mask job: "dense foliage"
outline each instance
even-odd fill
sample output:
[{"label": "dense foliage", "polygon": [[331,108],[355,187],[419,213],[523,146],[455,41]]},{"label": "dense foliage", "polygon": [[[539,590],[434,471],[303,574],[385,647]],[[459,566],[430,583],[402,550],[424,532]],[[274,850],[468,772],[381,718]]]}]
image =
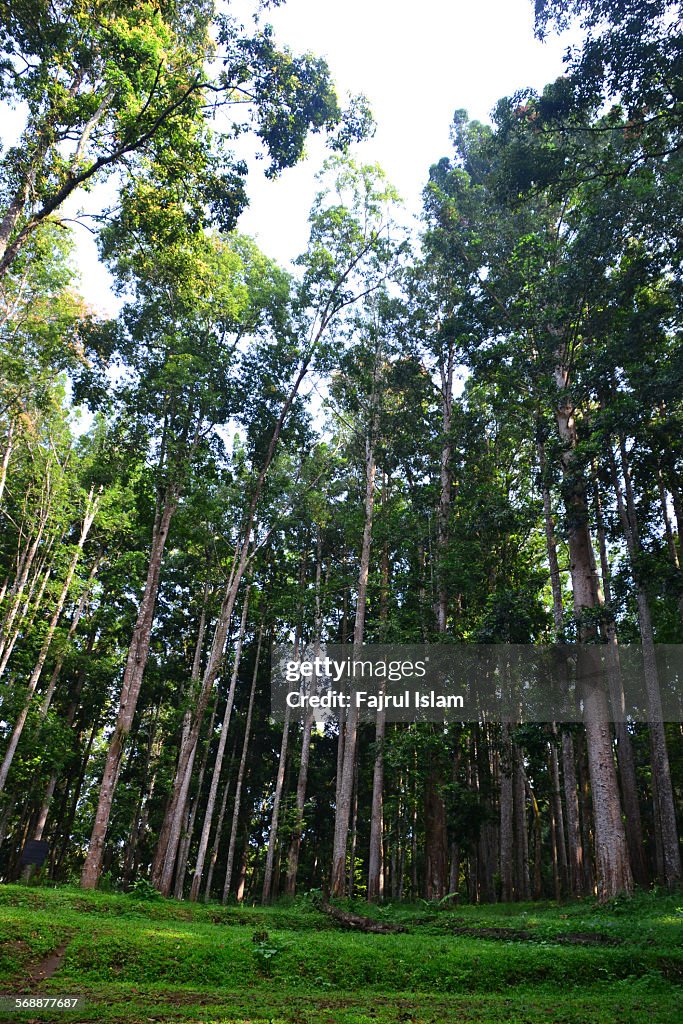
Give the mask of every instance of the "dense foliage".
[{"label": "dense foliage", "polygon": [[[543,90],[501,99],[486,126],[455,113],[452,152],[429,168],[420,238],[408,239],[395,222],[398,198],[380,168],[352,159],[347,146],[371,128],[362,99],[341,110],[324,62],[278,47],[267,25],[248,31],[208,3],[0,4],[2,99],[27,109],[21,144],[5,151],[0,166],[0,481],[1,867],[5,882],[18,879],[26,839],[48,840],[44,877],[167,895],[259,901],[332,886],[334,896],[486,902],[597,894],[603,900],[657,883],[679,887],[683,744],[680,723],[661,723],[655,647],[683,642],[683,340],[681,332],[681,36],[677,2],[537,3],[539,33],[575,14],[585,21],[586,38],[563,77]],[[641,642],[652,722],[605,725],[588,713],[585,724],[361,724],[275,723],[269,715],[269,647],[297,643],[605,643],[613,653],[611,684],[619,688],[619,644]],[[299,160],[308,131],[326,131],[332,148],[310,218],[310,244],[288,274],[235,230],[247,169],[226,147],[246,130],[263,141],[274,174]],[[118,316],[104,321],[79,297],[62,203],[108,174],[117,196],[97,227],[100,250],[123,300]]]}]

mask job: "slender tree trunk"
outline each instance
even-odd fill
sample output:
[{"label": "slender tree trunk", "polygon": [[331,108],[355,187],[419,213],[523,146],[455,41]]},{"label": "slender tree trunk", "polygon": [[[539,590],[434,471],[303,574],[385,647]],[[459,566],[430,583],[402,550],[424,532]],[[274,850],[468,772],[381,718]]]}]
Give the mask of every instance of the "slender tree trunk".
[{"label": "slender tree trunk", "polygon": [[359,761],[357,756],[354,765],[354,772],[352,796],[352,803],[350,825],[349,862],[347,888],[347,893],[350,899],[354,896],[355,890],[355,877],[357,842],[358,800],[359,768]]},{"label": "slender tree trunk", "polygon": [[557,545],[550,491],[546,480],[547,472],[544,443],[540,438],[537,442],[537,449],[539,460],[544,517],[545,536],[553,603],[553,616],[556,641],[561,642],[564,626],[564,615],[560,568],[557,552]]},{"label": "slender tree trunk", "polygon": [[100,498],[94,494],[94,489],[91,489],[88,499],[78,542],[73,554],[44,639],[35,665],[28,682],[26,700],[13,729],[0,769],[0,793],[4,789],[9,771],[30,709],[30,703],[37,686],[72,583],[76,568],[86,540],[98,509]]},{"label": "slender tree trunk", "polygon": [[[614,762],[606,694],[598,687],[591,687],[584,693],[584,714],[595,827],[595,851],[597,867],[599,898],[604,901],[623,892],[630,893],[633,886]],[[579,623],[581,640],[590,636],[590,628],[586,623],[586,612],[601,605],[601,595],[593,569],[594,562],[588,523],[585,482],[576,465],[575,450],[577,439],[573,408],[569,396],[565,395],[556,407],[556,417],[560,438],[564,446],[562,460],[567,518],[567,530],[575,616]],[[564,367],[557,370],[557,387],[562,392],[567,391],[568,375]]]},{"label": "slender tree trunk", "polygon": [[558,754],[555,742],[551,740],[549,744],[549,765],[552,788],[552,806],[556,832],[556,841],[558,864],[558,879],[560,895],[566,894],[569,889],[569,870],[565,834],[564,815],[562,805]]},{"label": "slender tree trunk", "polygon": [[2,501],[6,482],[9,463],[13,449],[15,424],[14,420],[9,419],[4,451],[0,468],[0,504]]},{"label": "slender tree trunk", "polygon": [[125,744],[131,728],[149,652],[151,632],[159,585],[162,560],[170,524],[178,503],[178,497],[172,490],[160,501],[154,525],[148,572],[123,676],[118,715],[107,753],[96,813],[88,851],[81,876],[81,887],[96,888],[101,870],[106,836],[117,781]]},{"label": "slender tree trunk", "polygon": [[[66,638],[68,644],[72,641],[79,623],[85,611],[92,593],[92,589],[101,561],[101,556],[95,559],[85,587],[74,612]],[[47,687],[42,700],[40,710],[41,721],[47,717],[66,656],[66,652],[62,651],[57,658]]]},{"label": "slender tree trunk", "polygon": [[595,860],[593,852],[594,845],[593,840],[594,830],[591,809],[591,798],[588,771],[587,742],[585,732],[577,734],[576,749],[580,799],[580,817],[582,838],[584,879],[583,886],[585,892],[591,895],[595,894],[597,890],[595,874]]},{"label": "slender tree trunk", "polygon": [[653,774],[656,778],[656,789],[657,823],[661,836],[665,881],[669,888],[675,889],[681,881],[681,860],[674,798],[663,718],[653,630],[649,602],[646,590],[639,573],[638,558],[640,551],[640,539],[635,498],[626,446],[622,436],[620,440],[620,455],[625,486],[623,496],[621,489],[614,459],[612,459],[613,480],[622,526],[627,543],[634,579],[642,646],[645,681],[648,702]]},{"label": "slender tree trunk", "polygon": [[[386,713],[382,705],[376,713],[375,742],[375,753],[373,776],[367,898],[372,903],[384,898],[383,832],[384,748]],[[380,621],[382,625],[382,641],[386,642],[386,630],[389,612],[389,556],[388,541],[385,537],[382,550],[380,609]],[[389,482],[386,473],[383,477],[382,498],[382,508],[387,511],[389,491]],[[385,693],[384,681],[381,687],[381,698]]]},{"label": "slender tree trunk", "polygon": [[[624,810],[628,824],[626,835],[632,872],[637,885],[646,886],[649,880],[646,863],[633,748],[626,721],[617,719],[613,724],[617,743],[617,760]],[[623,715],[625,704],[616,628],[611,616],[605,628],[609,648],[607,656],[607,676],[613,708],[619,708]],[[597,477],[594,470],[594,492],[597,534],[599,546],[603,592],[608,609],[611,604],[611,583],[601,499]]]},{"label": "slender tree trunk", "polygon": [[17,569],[15,579],[10,591],[10,598],[7,611],[0,627],[0,676],[4,673],[17,635],[13,628],[20,609],[31,569],[43,537],[48,518],[50,483],[49,475],[44,488],[48,493],[43,498],[41,509],[32,539],[26,545],[22,552],[18,549],[16,563]]},{"label": "slender tree trunk", "polygon": [[246,827],[244,835],[244,841],[236,889],[236,899],[237,903],[242,903],[245,895],[245,889],[249,863],[249,831]]},{"label": "slender tree trunk", "polygon": [[241,805],[241,798],[247,760],[255,694],[259,666],[264,624],[262,619],[259,630],[254,669],[252,679],[241,755],[237,778],[227,859],[225,878],[222,896],[222,903],[226,904],[231,885],[234,855]]},{"label": "slender tree trunk", "polygon": [[[200,616],[192,664],[190,680],[190,700],[194,699],[197,686],[201,673],[201,664],[207,621],[207,613],[210,585],[207,579],[204,588]],[[169,811],[173,800],[169,800],[159,834],[152,864],[151,877],[154,884],[158,886],[165,859],[173,818]],[[183,749],[187,741],[192,723],[192,711],[189,707],[184,714],[179,747]],[[181,818],[185,812],[186,804],[184,800],[182,807],[176,809],[176,817]],[[177,771],[174,780],[174,793],[177,776]]]},{"label": "slender tree trunk", "polygon": [[513,743],[513,776],[514,796],[513,800],[515,823],[515,899],[519,901],[527,900],[530,895],[529,857],[528,842],[526,804],[526,778],[521,749]]},{"label": "slender tree trunk", "polygon": [[[573,738],[566,728],[561,728],[562,767],[567,825],[569,888],[573,895],[583,895],[583,852],[581,842],[577,780]],[[564,612],[560,570],[550,492],[547,484],[545,452],[543,442],[539,439],[537,443],[541,474],[545,532],[553,602],[553,616],[556,642],[561,642],[564,629]]]},{"label": "slender tree trunk", "polygon": [[284,718],[282,739],[272,809],[262,893],[262,902],[265,906],[271,902],[273,895],[273,872],[277,847],[277,840],[279,821],[279,814],[282,797],[285,773],[289,734],[290,708],[287,707]]},{"label": "slender tree trunk", "polygon": [[584,894],[584,855],[581,838],[577,775],[576,774],[576,763],[573,738],[567,730],[563,730],[561,736],[561,754],[568,842],[568,861],[570,890],[573,895],[579,896]]},{"label": "slender tree trunk", "polygon": [[[382,707],[377,713],[375,732],[375,755],[373,771],[373,781],[371,811],[370,847],[369,854],[367,900],[373,903],[384,898],[383,825],[384,750],[385,726],[386,715]],[[384,696],[385,688],[383,684],[379,693]]]},{"label": "slender tree trunk", "polygon": [[[333,896],[339,897],[344,895],[346,872],[346,855],[350,820],[358,725],[358,710],[352,700],[347,712],[341,778],[338,790],[333,845],[331,884],[330,888]],[[364,510],[364,527],[361,551],[353,645],[355,651],[363,645],[367,591],[372,535],[376,467],[374,445],[377,418],[376,400],[373,396],[372,420],[366,437],[365,452],[365,474],[366,480]]]},{"label": "slender tree trunk", "polygon": [[436,615],[437,631],[441,634],[446,633],[448,597],[445,579],[445,569],[444,562],[448,544],[452,481],[452,472],[451,468],[452,452],[451,430],[452,426],[453,382],[455,363],[454,343],[450,341],[445,357],[440,360],[439,370],[440,376],[442,431],[442,442],[440,462],[440,490],[437,520],[436,550],[437,556],[437,588]]},{"label": "slender tree trunk", "polygon": [[[454,347],[452,341],[448,348],[445,360],[440,363],[440,378],[443,440],[440,461],[440,487],[436,536],[436,598],[435,613],[437,632],[442,635],[447,631],[448,594],[445,579],[445,559],[448,545],[452,482],[452,445],[451,441],[454,361]],[[441,777],[435,766],[428,774],[425,787],[425,881],[428,898],[441,898],[445,895],[446,881],[447,844],[445,834],[445,807],[441,791]]]},{"label": "slender tree trunk", "polygon": [[680,568],[678,554],[675,541],[675,537],[670,520],[668,507],[666,486],[664,482],[661,466],[659,466],[657,472],[657,481],[661,512],[670,559],[672,564],[676,569]]},{"label": "slender tree trunk", "polygon": [[[219,850],[228,797],[230,786],[230,767],[224,783],[217,824],[214,837],[214,841],[211,849],[204,895],[204,901],[209,902],[210,898],[214,872]],[[230,760],[232,763],[232,756]]]},{"label": "slender tree trunk", "polygon": [[501,898],[504,903],[512,902],[514,889],[513,860],[513,757],[512,750],[511,729],[509,724],[503,724],[503,739],[500,769],[500,856]]},{"label": "slender tree trunk", "polygon": [[215,804],[231,718],[245,632],[248,611],[250,587],[246,586],[242,615],[227,699],[206,807],[204,821],[198,849],[195,870],[190,892],[190,899],[194,901],[198,897],[212,822]]},{"label": "slender tree trunk", "polygon": [[188,869],[189,854],[192,843],[197,814],[202,802],[203,787],[214,729],[216,715],[218,708],[219,694],[216,693],[209,719],[204,747],[196,782],[196,791],[190,807],[188,807],[192,769],[191,765],[187,779],[188,789],[182,793],[182,807],[178,819],[184,827],[182,831],[178,845],[175,869],[174,898],[183,899],[186,876]]},{"label": "slender tree trunk", "polygon": [[533,890],[533,899],[540,899],[542,896],[542,831],[540,810],[533,790],[529,786],[531,803],[533,814],[534,861]]}]

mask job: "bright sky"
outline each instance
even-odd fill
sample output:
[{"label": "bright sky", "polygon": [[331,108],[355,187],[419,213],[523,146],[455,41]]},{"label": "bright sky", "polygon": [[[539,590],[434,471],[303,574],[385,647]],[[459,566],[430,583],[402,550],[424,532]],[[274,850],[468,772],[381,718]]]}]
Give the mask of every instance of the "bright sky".
[{"label": "bright sky", "polygon": [[[408,206],[416,214],[420,209],[420,192],[426,182],[430,165],[451,152],[449,130],[455,108],[465,108],[471,117],[486,121],[497,99],[526,86],[540,88],[563,72],[562,57],[568,42],[554,36],[542,45],[533,36],[533,3],[529,0],[410,0],[288,0],[284,7],[268,12],[278,39],[295,50],[311,51],[326,58],[341,96],[349,92],[366,93],[378,127],[374,139],[358,148],[356,155],[366,161],[380,163]],[[255,235],[267,253],[284,263],[304,249],[307,238],[307,217],[315,189],[313,174],[323,155],[319,145],[313,144],[310,162],[285,172],[276,183],[254,174],[249,187],[251,206],[241,219],[240,230]]]},{"label": "bright sky", "polygon": [[[295,51],[311,51],[326,58],[341,97],[348,92],[364,92],[368,98],[378,125],[375,138],[357,149],[357,158],[381,164],[413,214],[419,213],[420,197],[431,164],[450,152],[449,128],[455,108],[465,107],[471,117],[485,120],[497,99],[526,86],[540,88],[563,72],[562,57],[569,42],[563,36],[540,43],[533,36],[533,0],[419,0],[288,0],[284,6],[267,13],[279,41]],[[304,250],[307,239],[307,217],[316,188],[314,175],[326,153],[316,138],[306,162],[283,173],[277,181],[267,181],[256,164],[249,181],[250,207],[241,218],[238,229],[254,236],[266,253],[284,264]],[[77,228],[84,293],[91,303],[110,312],[116,307],[108,290],[106,271],[97,264],[96,247],[85,231]],[[246,20],[253,7],[251,0],[234,0],[229,9]]]}]

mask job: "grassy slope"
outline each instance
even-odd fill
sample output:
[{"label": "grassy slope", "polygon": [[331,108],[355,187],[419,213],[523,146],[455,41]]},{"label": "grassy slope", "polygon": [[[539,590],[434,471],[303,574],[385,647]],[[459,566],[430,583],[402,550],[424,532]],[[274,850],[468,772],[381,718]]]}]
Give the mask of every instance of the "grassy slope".
[{"label": "grassy slope", "polygon": [[[0,886],[0,992],[45,995],[84,995],[88,1006],[77,1013],[38,1011],[0,1013],[0,1020],[125,1021],[286,1022],[294,1024],[453,1024],[460,1021],[493,1024],[679,1024],[683,1016],[683,897],[643,896],[599,909],[590,901],[560,907],[532,905],[440,908],[390,907],[374,913],[407,925],[408,934],[374,935],[344,932],[308,904],[267,908],[226,908],[164,901],[144,902],[130,897],[57,889]],[[48,981],[36,981],[31,975],[41,961],[66,942],[63,964]]]}]

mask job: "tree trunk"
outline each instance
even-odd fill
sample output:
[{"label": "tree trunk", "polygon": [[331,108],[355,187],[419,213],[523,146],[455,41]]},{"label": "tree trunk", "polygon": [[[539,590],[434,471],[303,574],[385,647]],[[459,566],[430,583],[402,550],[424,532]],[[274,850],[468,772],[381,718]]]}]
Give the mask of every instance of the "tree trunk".
[{"label": "tree trunk", "polygon": [[191,847],[197,814],[201,804],[203,787],[218,706],[219,694],[216,692],[206,732],[206,740],[196,782],[196,793],[189,808],[189,791],[191,780],[192,766],[188,774],[188,787],[182,796],[182,805],[178,819],[184,826],[178,845],[175,866],[174,898],[183,899],[185,880],[188,869],[189,852]]},{"label": "tree trunk", "polygon": [[[552,789],[552,807],[555,826],[558,867],[558,881],[560,895],[565,895],[569,888],[569,870],[565,834],[564,817],[562,805],[559,766],[558,753],[554,738],[549,742],[549,764]],[[553,731],[555,736],[557,731],[555,727]]]},{"label": "tree trunk", "polygon": [[634,579],[642,646],[644,673],[648,704],[653,773],[656,778],[656,804],[658,811],[656,825],[660,830],[664,867],[665,882],[670,889],[676,888],[681,880],[681,864],[675,805],[665,733],[650,607],[647,593],[639,572],[638,557],[641,547],[636,505],[628,457],[623,437],[620,437],[620,450],[622,470],[625,487],[622,495],[615,461],[612,456],[613,481],[623,530],[626,538]]},{"label": "tree trunk", "polygon": [[437,597],[435,615],[438,634],[446,633],[448,598],[445,576],[444,562],[448,543],[452,480],[451,466],[452,450],[451,432],[452,426],[453,382],[455,360],[454,345],[451,341],[447,349],[445,360],[441,358],[439,366],[441,399],[441,421],[442,441],[440,463],[440,489],[437,519],[436,551],[437,557]]},{"label": "tree trunk", "polygon": [[190,899],[195,901],[198,897],[212,822],[216,797],[218,789],[234,702],[234,698],[246,626],[249,602],[250,586],[246,586],[240,628],[236,646],[234,660],[216,757],[213,769],[202,831],[200,838],[194,875],[190,892]]},{"label": "tree trunk", "polygon": [[10,591],[10,600],[0,630],[0,676],[4,673],[17,635],[13,628],[21,606],[24,593],[34,561],[43,537],[49,514],[51,487],[51,479],[49,471],[44,482],[41,509],[36,523],[32,525],[34,532],[31,540],[27,542],[23,550],[19,546],[16,558],[16,575]]},{"label": "tree trunk", "polygon": [[[338,796],[335,817],[330,893],[339,898],[344,895],[346,875],[346,854],[350,820],[358,725],[358,711],[352,700],[346,717],[341,778],[338,788]],[[364,634],[365,616],[372,535],[376,465],[374,447],[374,435],[376,428],[376,407],[373,400],[373,419],[366,437],[365,452],[365,471],[366,481],[364,511],[364,526],[361,552],[353,643],[354,651],[362,646]]]},{"label": "tree trunk", "polygon": [[[628,824],[626,835],[632,872],[636,883],[643,886],[648,885],[648,875],[645,854],[633,748],[626,721],[616,719],[614,727],[617,744],[617,760],[624,810]],[[609,650],[607,656],[607,673],[612,705],[624,714],[625,704],[616,628],[611,616],[606,624],[606,631]],[[599,546],[603,592],[608,609],[611,604],[611,583],[604,523],[598,481],[594,470],[594,492],[597,533]]]},{"label": "tree trunk", "polygon": [[273,894],[273,871],[277,846],[277,839],[279,820],[279,814],[284,782],[289,734],[290,708],[287,707],[284,718],[283,731],[272,810],[262,894],[262,902],[265,906],[271,902]]},{"label": "tree trunk", "polygon": [[213,877],[219,849],[230,786],[230,779],[232,759],[232,754],[231,756],[229,768],[223,788],[222,798],[220,803],[219,814],[215,832],[214,839],[209,859],[209,867],[207,875],[204,897],[204,902],[209,902],[211,893]]},{"label": "tree trunk", "polygon": [[91,488],[86,507],[78,542],[75,549],[45,636],[35,665],[28,682],[26,700],[13,729],[0,769],[0,793],[4,788],[7,778],[30,708],[30,703],[41,676],[46,659],[73,580],[76,568],[86,540],[98,509],[100,497],[94,495],[94,488]]},{"label": "tree trunk", "polygon": [[515,824],[515,900],[520,901],[528,900],[530,894],[529,857],[526,806],[526,778],[521,749],[513,742],[513,777],[514,795],[513,800]]},{"label": "tree trunk", "polygon": [[[561,729],[562,763],[567,826],[569,887],[573,895],[583,895],[583,853],[581,841],[576,769],[572,736],[565,727]],[[564,631],[564,612],[560,570],[550,492],[546,480],[546,461],[543,441],[539,439],[537,443],[542,490],[546,544],[550,575],[553,603],[553,616],[556,642],[561,642]],[[555,723],[552,730],[556,731]]]},{"label": "tree trunk", "polygon": [[[375,752],[371,809],[370,845],[369,850],[367,900],[373,903],[384,898],[383,834],[384,746],[386,714],[383,706],[377,710],[375,733]],[[388,539],[385,538],[382,549],[380,615],[382,641],[386,643],[386,633],[389,611],[389,558]],[[382,498],[382,507],[386,512],[388,501],[389,483],[386,473],[383,477]],[[381,697],[385,695],[385,686],[382,680]]]},{"label": "tree trunk", "polygon": [[[584,715],[595,828],[595,848],[599,898],[604,901],[622,892],[631,893],[633,885],[613,755],[606,694],[598,687],[591,687],[584,695]],[[562,457],[567,517],[567,531],[573,592],[574,611],[578,621],[580,640],[590,639],[591,629],[584,613],[602,605],[601,596],[593,570],[594,561],[588,523],[585,482],[576,464],[575,451],[577,440],[574,413],[569,396],[565,395],[555,408],[559,434],[564,446]],[[569,376],[563,367],[557,373],[558,390],[566,391]]]},{"label": "tree trunk", "polygon": [[4,451],[0,468],[0,503],[2,502],[7,476],[8,467],[13,448],[15,424],[14,420],[10,419],[8,425]]},{"label": "tree trunk", "polygon": [[447,847],[447,834],[444,802],[438,787],[440,780],[437,774],[430,771],[427,777],[425,788],[425,891],[426,899],[441,899],[445,894]]},{"label": "tree trunk", "polygon": [[576,896],[585,894],[584,879],[584,854],[581,838],[578,790],[574,744],[572,736],[567,730],[563,730],[561,736],[561,756],[567,826],[569,883],[571,893]]},{"label": "tree trunk", "polygon": [[172,489],[159,503],[153,531],[148,572],[123,676],[118,715],[107,753],[96,813],[88,851],[81,875],[81,886],[87,889],[97,887],[101,868],[107,830],[124,747],[131,728],[149,652],[150,639],[160,579],[161,563],[171,521],[177,507],[178,497]]},{"label": "tree trunk", "polygon": [[223,905],[227,902],[231,884],[235,846],[241,806],[241,797],[245,774],[251,727],[256,686],[258,674],[264,624],[262,619],[259,629],[254,669],[252,679],[241,755],[236,784],[225,877],[222,898]]},{"label": "tree trunk", "polygon": [[514,889],[513,880],[513,759],[512,749],[511,729],[509,724],[503,724],[503,740],[500,764],[500,856],[501,898],[504,903],[512,902]]},{"label": "tree trunk", "polygon": [[[201,673],[201,664],[207,621],[207,612],[209,596],[209,583],[207,579],[204,586],[201,610],[197,633],[190,677],[190,699],[194,699],[197,686]],[[169,837],[173,819],[170,813],[172,798],[168,803],[158,838],[152,865],[151,876],[153,884],[158,885],[168,847]],[[183,749],[189,735],[192,719],[192,711],[190,707],[184,712],[179,748]],[[176,809],[176,817],[184,816],[187,801],[183,801],[183,806]],[[177,771],[174,780],[174,793],[177,779]]]}]

